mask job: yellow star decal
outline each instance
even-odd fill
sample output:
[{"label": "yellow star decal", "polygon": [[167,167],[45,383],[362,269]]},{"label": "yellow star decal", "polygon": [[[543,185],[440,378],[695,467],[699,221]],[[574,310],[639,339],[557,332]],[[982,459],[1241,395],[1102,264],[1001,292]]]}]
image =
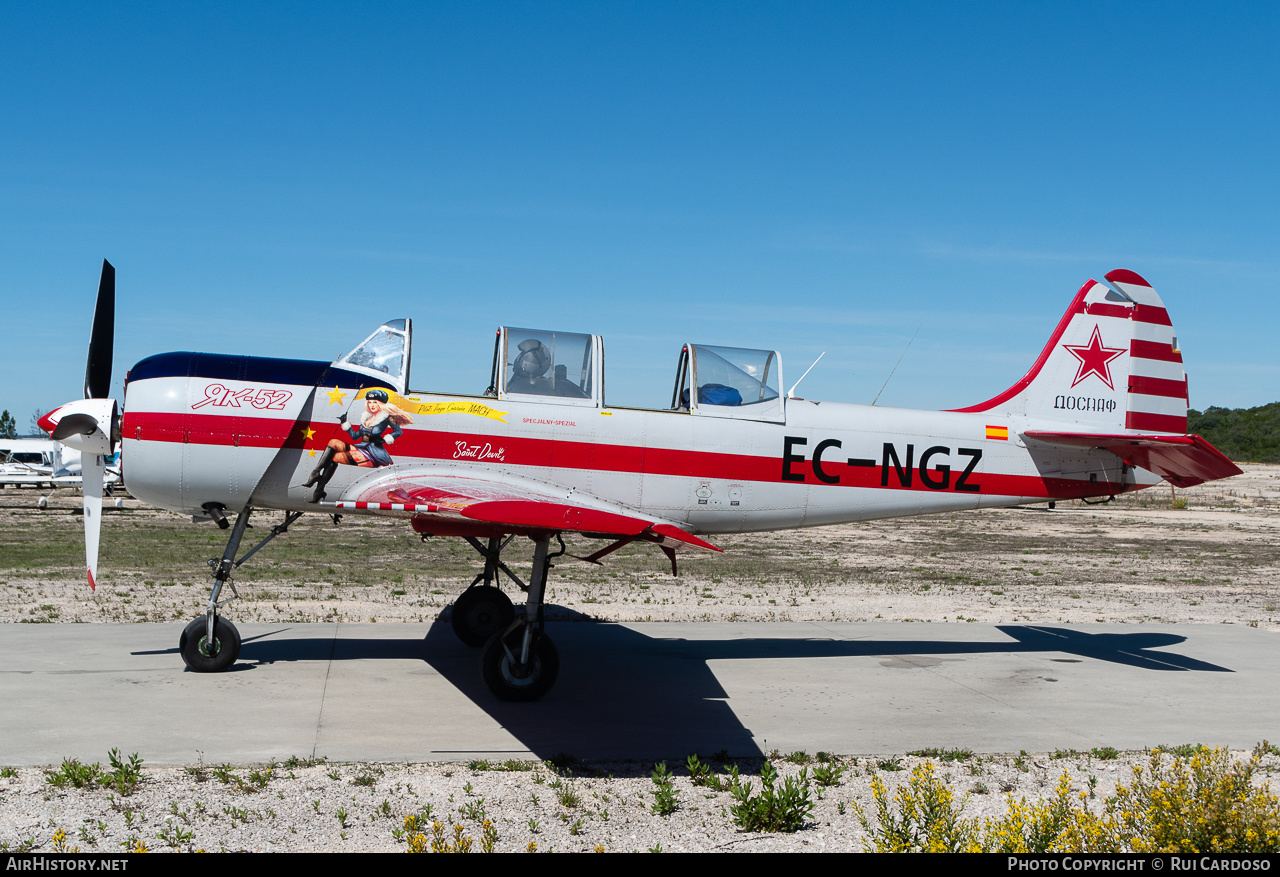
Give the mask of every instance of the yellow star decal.
[{"label": "yellow star decal", "polygon": [[342,393],[336,385],[332,391],[328,391],[329,401],[329,405],[339,404],[343,404],[345,399],[345,393]]},{"label": "yellow star decal", "polygon": [[308,450],[309,457],[315,457],[317,452],[313,449]]},{"label": "yellow star decal", "polygon": [[304,428],[304,439],[309,440],[313,438],[315,434],[314,430],[310,428]]}]

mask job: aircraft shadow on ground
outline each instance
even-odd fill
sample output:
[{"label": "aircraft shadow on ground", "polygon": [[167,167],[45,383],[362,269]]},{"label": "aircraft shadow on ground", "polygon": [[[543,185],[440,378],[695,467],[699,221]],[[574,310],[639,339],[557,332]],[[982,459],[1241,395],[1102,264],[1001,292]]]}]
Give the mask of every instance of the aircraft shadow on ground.
[{"label": "aircraft shadow on ground", "polygon": [[1166,650],[1185,641],[1185,637],[1164,632],[1094,633],[1049,626],[1003,625],[996,627],[1007,639],[971,642],[930,639],[876,639],[748,638],[724,640],[659,639],[614,623],[550,623],[547,628],[559,647],[563,667],[557,685],[541,702],[513,705],[496,700],[483,685],[479,671],[480,651],[460,644],[448,623],[436,622],[424,638],[344,638],[339,628],[324,638],[279,636],[297,627],[289,625],[246,639],[235,671],[244,672],[282,661],[422,660],[542,759],[567,752],[584,759],[667,757],[673,752],[727,753],[738,758],[763,755],[753,735],[733,711],[731,699],[710,668],[710,662],[743,659],[946,657],[1008,653],[1056,653],[1156,672],[1234,672],[1227,668]]}]

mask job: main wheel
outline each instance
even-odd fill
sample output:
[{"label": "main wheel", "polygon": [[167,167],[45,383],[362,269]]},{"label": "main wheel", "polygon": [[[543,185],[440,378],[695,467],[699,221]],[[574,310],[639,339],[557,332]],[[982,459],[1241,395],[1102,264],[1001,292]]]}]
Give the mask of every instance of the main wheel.
[{"label": "main wheel", "polygon": [[482,658],[482,677],[493,695],[504,701],[525,702],[537,700],[549,691],[558,677],[560,659],[553,641],[544,633],[534,631],[528,662],[521,664],[519,660],[525,627],[519,627],[505,635],[501,632],[494,634],[485,646]]},{"label": "main wheel", "polygon": [[207,617],[201,616],[191,622],[183,631],[179,644],[181,655],[188,668],[196,672],[221,672],[233,665],[238,657],[241,647],[241,636],[234,625],[220,617],[215,617],[214,640],[211,645],[207,640]]},{"label": "main wheel", "polygon": [[495,633],[508,627],[515,618],[514,605],[504,592],[493,586],[471,587],[455,600],[451,615],[451,624],[456,635],[464,644],[474,647],[484,646]]}]

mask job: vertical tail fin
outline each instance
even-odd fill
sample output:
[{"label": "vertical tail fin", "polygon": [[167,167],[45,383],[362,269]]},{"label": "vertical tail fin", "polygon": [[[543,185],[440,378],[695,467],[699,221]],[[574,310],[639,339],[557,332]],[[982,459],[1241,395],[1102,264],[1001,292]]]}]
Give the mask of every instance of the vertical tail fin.
[{"label": "vertical tail fin", "polygon": [[1106,284],[1090,280],[1079,290],[1041,354],[1026,375],[1006,391],[985,402],[956,410],[964,412],[991,412],[1065,423],[1080,431],[1111,433],[1123,430],[1180,435],[1186,434],[1187,382],[1173,327],[1160,297],[1148,282],[1136,273],[1121,269],[1106,274]]}]

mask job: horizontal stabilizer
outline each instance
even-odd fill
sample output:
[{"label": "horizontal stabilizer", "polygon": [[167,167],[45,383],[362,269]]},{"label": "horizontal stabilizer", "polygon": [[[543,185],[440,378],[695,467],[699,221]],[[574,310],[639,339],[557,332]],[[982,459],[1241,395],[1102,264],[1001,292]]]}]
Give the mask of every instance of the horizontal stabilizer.
[{"label": "horizontal stabilizer", "polygon": [[1087,434],[1029,430],[1022,434],[1024,439],[1058,446],[1098,448],[1112,452],[1129,464],[1145,469],[1161,476],[1174,485],[1188,487],[1210,481],[1242,474],[1242,470],[1208,442],[1197,435],[1172,436],[1162,435]]}]

